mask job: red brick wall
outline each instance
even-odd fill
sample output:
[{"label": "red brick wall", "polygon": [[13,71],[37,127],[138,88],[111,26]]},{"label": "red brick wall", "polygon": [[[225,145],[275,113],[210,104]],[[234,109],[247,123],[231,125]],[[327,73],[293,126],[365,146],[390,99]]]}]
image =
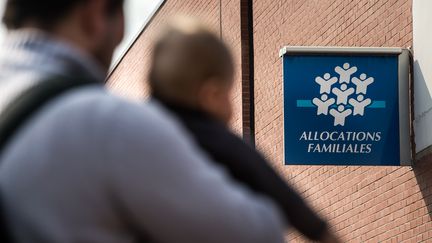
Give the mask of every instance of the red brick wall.
[{"label": "red brick wall", "polygon": [[[356,1],[340,0],[254,0],[253,5],[254,24],[255,128],[256,142],[259,149],[263,151],[280,173],[300,190],[310,203],[319,210],[321,214],[329,220],[338,234],[347,242],[401,242],[408,239],[412,242],[432,241],[432,155],[425,156],[412,167],[387,167],[283,166],[282,72],[281,60],[278,55],[279,48],[286,45],[361,46],[394,46],[407,47],[412,45],[412,21],[410,0],[360,0]],[[233,95],[235,115],[231,126],[240,134],[242,129],[241,60],[240,0],[203,1],[181,0],[168,0],[111,76],[109,85],[114,92],[133,98],[144,97],[148,95],[145,83],[148,69],[149,55],[156,32],[167,18],[176,14],[189,14],[203,18],[232,48],[237,68],[236,79]],[[286,238],[293,242],[301,242],[306,240],[293,231]]]},{"label": "red brick wall", "polygon": [[[258,147],[273,161],[274,165],[283,176],[292,182],[304,195],[332,224],[339,235],[345,240],[351,242],[399,242],[409,239],[414,242],[427,240],[432,241],[432,156],[426,157],[414,167],[396,167],[298,166],[283,166],[283,129],[282,62],[278,55],[279,49],[285,45],[322,46],[391,46],[408,47],[412,45],[412,25],[411,0],[395,0],[389,1],[367,0],[350,1],[342,0],[288,0],[284,1],[256,0],[254,4],[255,82],[255,102],[256,142]],[[292,232],[288,237],[292,242],[305,241],[302,237]]]},{"label": "red brick wall", "polygon": [[233,112],[233,116],[231,124],[234,131],[238,134],[242,134],[242,98],[241,65],[241,43],[240,20],[240,1],[236,0],[221,0],[221,27],[222,32],[221,36],[224,41],[230,46],[234,59],[236,67],[235,80],[232,95],[233,99],[232,100],[234,107]]}]

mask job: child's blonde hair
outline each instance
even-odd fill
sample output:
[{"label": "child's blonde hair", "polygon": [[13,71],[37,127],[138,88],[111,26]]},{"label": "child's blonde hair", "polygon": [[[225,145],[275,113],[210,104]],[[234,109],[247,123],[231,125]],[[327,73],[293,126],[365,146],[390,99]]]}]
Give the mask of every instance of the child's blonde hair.
[{"label": "child's blonde hair", "polygon": [[222,82],[231,82],[234,70],[232,57],[229,50],[225,44],[214,34],[210,30],[193,19],[180,17],[173,20],[166,28],[156,43],[154,48],[149,80],[152,94],[170,100],[189,103],[195,102],[197,92],[201,84],[212,79]]}]

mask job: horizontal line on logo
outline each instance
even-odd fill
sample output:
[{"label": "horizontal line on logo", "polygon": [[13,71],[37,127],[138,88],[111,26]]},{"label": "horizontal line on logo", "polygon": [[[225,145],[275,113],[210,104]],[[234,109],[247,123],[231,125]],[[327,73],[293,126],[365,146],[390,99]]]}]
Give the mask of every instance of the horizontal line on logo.
[{"label": "horizontal line on logo", "polygon": [[386,106],[386,102],[384,101],[373,101],[371,105],[367,106],[367,108],[385,108]]},{"label": "horizontal line on logo", "polygon": [[315,106],[312,102],[311,100],[297,100],[297,107],[315,107]]},{"label": "horizontal line on logo", "polygon": [[[311,100],[298,100],[295,102],[297,102],[296,106],[298,107],[307,108],[312,108],[316,107],[312,102]],[[385,108],[386,106],[386,101],[373,101],[371,105],[370,105],[365,108],[372,108],[376,109]],[[353,107],[351,105],[347,105],[344,107],[351,108]],[[338,106],[336,105],[332,105],[331,108],[335,108]]]}]

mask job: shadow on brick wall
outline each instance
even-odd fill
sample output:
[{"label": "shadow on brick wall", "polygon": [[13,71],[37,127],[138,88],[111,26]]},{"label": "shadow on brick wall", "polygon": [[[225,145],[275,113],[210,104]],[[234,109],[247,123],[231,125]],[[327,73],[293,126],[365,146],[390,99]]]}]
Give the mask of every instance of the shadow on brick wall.
[{"label": "shadow on brick wall", "polygon": [[[432,149],[429,148],[427,152],[423,150],[423,155],[419,158],[418,158],[413,167],[416,179],[421,191],[422,197],[427,207],[429,215],[429,220],[432,221]],[[427,82],[422,72],[418,62],[414,62],[415,77],[414,89],[418,97],[422,98],[421,102],[427,104],[432,104],[432,98],[429,92],[426,82]],[[416,119],[421,119],[425,114],[417,114]],[[430,124],[430,125],[432,129],[432,124]]]},{"label": "shadow on brick wall", "polygon": [[417,181],[421,191],[422,197],[424,201],[428,211],[430,221],[431,219],[432,221],[432,153],[427,154],[429,155],[424,156],[417,161],[416,161],[414,167],[413,165],[413,170],[415,174]]}]

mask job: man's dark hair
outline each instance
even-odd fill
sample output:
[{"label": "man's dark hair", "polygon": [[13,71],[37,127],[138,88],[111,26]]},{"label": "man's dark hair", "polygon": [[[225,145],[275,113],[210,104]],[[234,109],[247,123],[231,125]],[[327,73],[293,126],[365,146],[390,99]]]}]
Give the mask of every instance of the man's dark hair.
[{"label": "man's dark hair", "polygon": [[[26,21],[35,21],[42,28],[49,29],[76,6],[91,0],[7,0],[3,20],[8,29],[17,29],[23,27]],[[123,4],[124,0],[107,0],[108,2],[107,13],[111,14],[116,12]]]}]

